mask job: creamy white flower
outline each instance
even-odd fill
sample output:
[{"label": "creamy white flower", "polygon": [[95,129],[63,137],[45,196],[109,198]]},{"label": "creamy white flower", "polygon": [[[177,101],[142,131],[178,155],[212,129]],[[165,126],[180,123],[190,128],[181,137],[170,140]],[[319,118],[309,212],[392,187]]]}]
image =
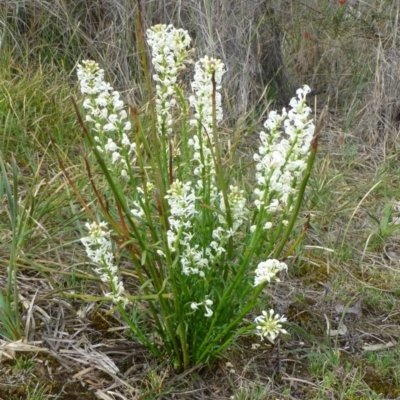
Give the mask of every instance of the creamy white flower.
[{"label": "creamy white flower", "polygon": [[147,41],[151,48],[152,54],[152,62],[156,72],[153,76],[153,80],[158,83],[156,86],[157,99],[156,100],[157,122],[157,127],[160,134],[169,134],[173,132],[171,126],[173,122],[171,112],[171,108],[177,103],[173,97],[175,92],[173,87],[177,80],[177,75],[180,69],[184,68],[184,63],[188,54],[188,50],[191,40],[187,32],[181,29],[176,29],[171,25],[158,24],[147,30]]},{"label": "creamy white flower", "polygon": [[260,336],[262,341],[265,337],[272,342],[273,342],[280,333],[287,334],[288,332],[282,327],[282,323],[285,323],[287,320],[287,318],[278,314],[275,314],[274,310],[270,308],[269,312],[262,311],[262,315],[255,318],[255,323],[260,324],[256,326],[256,334]]},{"label": "creamy white flower", "polygon": [[204,315],[204,316],[208,318],[212,316],[213,314],[213,312],[210,307],[213,305],[213,301],[209,299],[205,299],[204,301],[199,303],[193,302],[190,304],[191,309],[195,311],[198,310],[199,306],[204,306],[206,311]]},{"label": "creamy white flower", "polygon": [[134,209],[131,209],[131,213],[137,218],[143,218],[145,214],[141,206],[139,201],[134,201],[133,203],[135,207]]},{"label": "creamy white flower", "polygon": [[272,222],[266,222],[264,225],[264,230],[268,230],[271,229],[272,225]]},{"label": "creamy white flower", "polygon": [[125,307],[128,301],[123,295],[124,291],[124,287],[118,273],[118,268],[114,263],[114,258],[112,250],[112,246],[110,236],[110,232],[107,227],[107,224],[103,222],[98,223],[94,222],[92,224],[86,223],[86,226],[89,232],[88,236],[81,239],[81,241],[85,247],[87,255],[93,263],[99,266],[93,270],[99,275],[100,279],[111,286],[112,292],[105,295],[112,296],[115,303],[120,303]]},{"label": "creamy white flower", "polygon": [[159,250],[161,249],[157,250],[157,254],[162,257],[165,258],[166,258],[166,257],[165,253],[161,250]]},{"label": "creamy white flower", "polygon": [[[119,168],[125,169],[126,165],[125,157],[118,154],[117,150],[123,150],[120,144],[121,138],[125,147],[128,155],[135,151],[135,145],[130,142],[127,136],[124,132],[131,130],[131,122],[125,121],[128,113],[124,109],[124,103],[120,98],[119,92],[114,90],[110,84],[104,81],[104,72],[96,62],[87,60],[78,65],[77,72],[79,82],[82,94],[86,96],[83,101],[83,106],[86,112],[85,119],[96,133],[95,137],[100,153],[111,155],[111,163],[115,168],[118,164]],[[126,169],[124,173],[121,171],[122,176],[126,174]]]},{"label": "creamy white flower", "polygon": [[119,149],[115,142],[110,138],[108,138],[107,143],[105,146],[105,149],[110,152],[114,152],[118,149]]},{"label": "creamy white flower", "polygon": [[[244,196],[244,191],[235,186],[230,185],[230,190],[228,194],[228,200],[230,208],[231,216],[233,222],[230,234],[228,235],[233,236],[232,232],[236,232],[243,223],[246,215],[247,215],[247,210],[245,206],[246,204],[246,200]],[[220,195],[220,210],[226,215],[226,209],[224,200],[222,192]],[[218,217],[221,224],[227,226],[227,222],[224,215],[219,215]]]},{"label": "creamy white flower", "polygon": [[211,308],[207,307],[207,305],[205,305],[206,313],[203,315],[206,317],[211,317],[213,314],[213,310],[212,312]]},{"label": "creamy white flower", "polygon": [[306,162],[315,128],[311,116],[311,110],[306,104],[306,95],[311,91],[307,85],[297,91],[297,96],[290,101],[290,110],[283,109],[281,114],[271,110],[264,125],[268,132],[260,132],[261,145],[258,152],[253,157],[256,163],[256,179],[259,186],[255,192],[256,197],[255,204],[257,208],[265,207],[270,215],[284,209],[290,197],[296,192],[299,179],[307,164]]},{"label": "creamy white flower", "polygon": [[197,165],[194,170],[194,174],[200,178],[195,182],[199,192],[203,190],[203,177],[211,181],[211,201],[213,201],[217,195],[216,190],[214,187],[216,169],[212,155],[214,143],[213,132],[213,104],[212,100],[213,92],[213,79],[215,80],[216,86],[215,100],[216,114],[216,121],[217,125],[222,121],[223,117],[221,102],[220,85],[222,77],[225,71],[223,63],[219,60],[206,56],[195,63],[195,73],[192,85],[193,95],[188,98],[191,106],[194,110],[194,117],[190,122],[190,124],[197,127],[197,131],[187,143],[193,148],[193,159]]},{"label": "creamy white flower", "polygon": [[167,200],[170,210],[170,215],[168,219],[170,228],[167,232],[167,239],[169,248],[171,252],[176,252],[177,248],[180,248],[180,265],[182,269],[182,273],[186,275],[191,275],[196,274],[204,277],[205,275],[202,269],[209,267],[209,260],[205,257],[202,249],[197,245],[191,243],[194,236],[192,224],[192,218],[197,214],[196,207],[196,196],[190,182],[182,182],[175,180],[171,185],[165,197]]},{"label": "creamy white flower", "polygon": [[257,267],[255,271],[255,277],[254,286],[257,286],[265,282],[269,282],[273,279],[280,281],[276,276],[280,271],[287,271],[287,266],[286,264],[275,259],[269,259],[264,262],[260,262]]},{"label": "creamy white flower", "polygon": [[183,183],[176,179],[172,184],[165,197],[166,198],[171,209],[171,215],[174,217],[184,217],[188,219],[196,213],[195,207],[195,203],[196,197],[194,191],[191,186],[191,182],[187,182]]}]

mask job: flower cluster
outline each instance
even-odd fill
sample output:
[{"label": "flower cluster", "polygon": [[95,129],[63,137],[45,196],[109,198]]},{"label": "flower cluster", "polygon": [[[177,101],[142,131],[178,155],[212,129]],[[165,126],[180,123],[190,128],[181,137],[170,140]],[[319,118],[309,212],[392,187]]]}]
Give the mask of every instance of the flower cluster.
[{"label": "flower cluster", "polygon": [[131,143],[126,133],[131,130],[131,122],[127,120],[127,113],[124,107],[124,103],[120,98],[120,93],[114,90],[110,84],[104,81],[104,70],[94,61],[87,60],[78,65],[77,72],[79,82],[82,94],[87,95],[83,102],[83,106],[86,113],[85,120],[92,124],[92,129],[97,135],[93,137],[98,144],[97,148],[100,152],[109,154],[113,165],[119,161],[123,164],[121,174],[126,177],[126,160],[123,156],[124,152],[129,156],[136,151],[136,147],[135,143]]},{"label": "flower cluster", "polygon": [[275,275],[282,271],[287,271],[287,266],[286,264],[275,259],[270,259],[263,262],[259,263],[255,272],[256,278],[255,276],[254,286],[257,286],[265,282],[269,282],[273,279],[279,282],[279,278]]},{"label": "flower cluster", "polygon": [[[264,125],[269,132],[260,132],[261,145],[259,149],[259,153],[254,155],[257,170],[256,177],[259,186],[254,192],[257,198],[255,203],[258,208],[262,206],[270,213],[274,213],[287,203],[290,196],[296,192],[297,179],[302,173],[306,166],[306,161],[315,128],[310,116],[311,110],[306,104],[306,95],[311,91],[307,85],[297,91],[297,98],[293,98],[290,102],[291,109],[287,112],[284,108],[281,115],[274,111],[270,113]],[[284,132],[281,131],[283,123]],[[268,229],[270,225],[264,227]]]},{"label": "flower cluster", "polygon": [[184,183],[176,179],[172,184],[165,197],[167,200],[170,207],[170,213],[169,220],[170,228],[167,233],[169,247],[171,252],[175,252],[179,239],[181,243],[187,244],[190,238],[188,233],[192,227],[191,217],[196,213],[195,204],[196,197],[189,181]]},{"label": "flower cluster", "polygon": [[190,123],[198,128],[197,133],[187,142],[194,149],[194,161],[199,165],[194,169],[194,173],[199,179],[196,183],[199,188],[203,188],[203,182],[201,178],[207,175],[214,177],[215,173],[215,167],[212,156],[213,136],[213,104],[212,99],[214,87],[213,79],[215,83],[215,91],[216,123],[218,124],[223,119],[223,114],[221,104],[221,95],[219,91],[221,88],[221,82],[224,71],[224,64],[219,60],[211,58],[211,59],[206,56],[197,62],[195,66],[195,73],[192,85],[193,95],[189,97],[190,104],[195,110],[194,118]]},{"label": "flower cluster", "polygon": [[214,88],[213,87],[213,78],[216,86],[215,100],[216,106],[216,116],[217,124],[222,121],[223,117],[221,102],[221,95],[219,91],[221,88],[221,83],[222,77],[225,72],[224,65],[220,60],[205,56],[205,57],[196,62],[194,79],[191,86],[194,93],[189,99],[191,105],[195,110],[194,118],[191,123],[196,126],[200,122],[207,131],[209,135],[211,135],[213,124],[213,112],[212,97]]},{"label": "flower cluster", "polygon": [[[234,234],[239,228],[243,223],[248,211],[245,206],[246,204],[246,200],[244,196],[244,191],[239,189],[237,186],[230,185],[230,191],[228,194],[228,200],[230,208],[232,220],[232,228],[227,230],[227,237],[233,236]],[[220,224],[227,226],[227,222],[225,217],[226,213],[226,209],[225,204],[222,193],[220,193],[220,209],[224,215],[219,214],[218,216]]]},{"label": "flower cluster", "polygon": [[281,333],[285,334],[289,333],[282,327],[282,323],[286,322],[287,318],[278,314],[275,314],[274,310],[270,308],[269,312],[262,311],[262,315],[255,318],[255,323],[259,324],[256,327],[257,333],[260,337],[262,341],[264,337],[273,342],[277,336]]},{"label": "flower cluster", "polygon": [[157,97],[156,101],[157,121],[158,130],[160,134],[171,134],[173,121],[172,117],[171,108],[176,105],[174,86],[177,81],[177,75],[180,69],[184,68],[184,62],[188,55],[188,46],[190,45],[191,39],[187,31],[180,29],[176,29],[171,25],[158,24],[147,30],[147,41],[152,50],[152,62],[156,72],[153,76],[156,86]]},{"label": "flower cluster", "polygon": [[[134,208],[130,210],[135,219],[143,219],[145,215],[145,211],[143,207],[145,199],[145,192],[143,188],[144,187],[138,186],[136,188],[139,200],[136,200],[132,201]],[[154,189],[154,185],[151,181],[147,181],[145,185],[146,185],[146,190],[148,193],[153,191]]]},{"label": "flower cluster", "polygon": [[193,218],[197,213],[195,204],[196,198],[195,194],[190,182],[183,183],[176,179],[172,184],[165,197],[167,199],[170,209],[169,223],[170,228],[167,232],[168,245],[171,252],[176,252],[179,247],[180,266],[184,275],[191,275],[195,274],[204,278],[205,274],[204,270],[212,264],[216,257],[219,257],[225,250],[222,244],[225,238],[223,232],[225,231],[221,226],[213,230],[211,240],[207,248],[203,249],[198,244],[194,244],[195,235],[193,223]]},{"label": "flower cluster", "polygon": [[81,241],[85,247],[87,255],[92,262],[99,266],[93,270],[97,274],[98,274],[102,282],[110,284],[112,292],[105,295],[108,296],[112,296],[113,300],[116,304],[120,303],[125,307],[128,301],[123,295],[124,289],[123,284],[118,274],[118,268],[114,263],[114,259],[110,237],[110,232],[107,228],[106,223],[102,222],[98,224],[94,222],[93,224],[86,223],[86,226],[89,232],[88,236],[81,239]]},{"label": "flower cluster", "polygon": [[211,317],[213,314],[213,312],[210,307],[213,305],[213,301],[209,299],[205,299],[205,301],[203,302],[198,303],[194,302],[190,304],[191,309],[195,311],[196,310],[197,310],[199,306],[204,305],[206,312],[204,315],[206,317]]}]

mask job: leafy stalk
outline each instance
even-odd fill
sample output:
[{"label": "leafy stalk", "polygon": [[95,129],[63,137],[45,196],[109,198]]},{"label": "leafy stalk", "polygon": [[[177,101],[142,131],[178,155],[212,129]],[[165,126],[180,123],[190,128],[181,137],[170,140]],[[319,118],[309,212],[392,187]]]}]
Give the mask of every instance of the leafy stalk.
[{"label": "leafy stalk", "polygon": [[20,339],[21,335],[21,330],[20,317],[18,308],[19,302],[18,297],[17,274],[18,269],[16,260],[18,256],[20,236],[18,223],[23,224],[24,222],[19,219],[18,188],[18,170],[14,157],[12,160],[12,173],[13,181],[12,188],[9,182],[5,165],[0,154],[0,163],[2,174],[2,186],[5,190],[9,206],[11,227],[12,231],[12,242],[10,248],[10,256],[8,268],[6,293],[5,297],[0,289],[0,320],[4,327],[3,334],[11,339],[16,340]]}]

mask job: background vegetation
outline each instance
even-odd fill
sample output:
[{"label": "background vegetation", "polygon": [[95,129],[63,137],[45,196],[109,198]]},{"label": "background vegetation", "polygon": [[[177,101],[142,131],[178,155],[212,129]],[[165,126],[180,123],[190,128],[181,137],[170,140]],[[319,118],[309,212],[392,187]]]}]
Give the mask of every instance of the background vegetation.
[{"label": "background vegetation", "polygon": [[[195,399],[278,399],[359,399],[400,398],[398,333],[399,315],[400,209],[398,147],[399,115],[399,0],[185,0],[169,2],[159,0],[0,0],[0,146],[4,167],[0,182],[0,281],[4,296],[12,291],[6,269],[12,267],[17,276],[22,342],[11,343],[2,336],[0,351],[2,375],[0,397],[12,399],[82,398]],[[66,169],[88,202],[91,194],[82,159],[82,136],[69,97],[77,92],[76,63],[88,58],[98,61],[108,74],[107,79],[144,113],[147,94],[139,61],[141,49],[137,45],[139,3],[144,30],[155,23],[170,23],[188,30],[199,53],[221,57],[229,68],[224,79],[226,122],[223,134],[229,150],[239,138],[237,163],[244,166],[258,144],[257,134],[268,110],[281,108],[300,85],[308,84],[313,90],[312,106],[318,115],[325,105],[329,111],[321,137],[318,160],[304,204],[304,215],[311,214],[311,226],[295,257],[291,259],[287,280],[275,286],[271,297],[277,311],[289,317],[291,335],[273,347],[266,345],[254,350],[251,336],[229,350],[225,361],[211,370],[206,368],[183,375],[176,374],[167,363],[156,366],[141,347],[125,338],[121,322],[98,303],[83,302],[78,295],[100,293],[99,280],[86,269],[84,248],[78,242],[83,233],[81,208],[63,177],[49,139],[50,131],[61,150]],[[134,279],[129,264],[122,270],[127,284]]]}]

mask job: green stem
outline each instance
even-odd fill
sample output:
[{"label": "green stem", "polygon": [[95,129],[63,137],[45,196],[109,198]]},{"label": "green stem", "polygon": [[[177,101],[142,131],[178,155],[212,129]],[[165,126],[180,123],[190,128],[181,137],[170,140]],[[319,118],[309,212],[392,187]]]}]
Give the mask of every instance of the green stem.
[{"label": "green stem", "polygon": [[[232,220],[232,216],[229,202],[228,198],[227,187],[224,177],[222,167],[222,163],[220,147],[219,139],[217,130],[216,105],[216,93],[217,93],[215,77],[215,70],[212,74],[212,84],[213,88],[212,95],[212,108],[213,130],[213,135],[215,147],[215,156],[216,160],[214,160],[216,168],[219,185],[222,191],[225,208],[226,216],[226,220],[229,228],[232,228],[233,223]],[[231,259],[232,254],[233,250],[233,242],[232,238],[229,238],[228,245],[228,259]]]},{"label": "green stem", "polygon": [[[112,301],[114,297],[108,296],[99,296],[87,295],[71,293],[65,293],[64,291],[63,295],[67,298],[77,299],[81,299],[88,302],[103,302]],[[127,295],[124,294],[124,297],[131,301],[143,301],[158,300],[161,296],[166,299],[170,299],[172,296],[172,294],[165,293],[160,295],[159,294],[149,295],[141,295],[137,296]],[[64,290],[69,290],[68,288]]]},{"label": "green stem", "polygon": [[236,327],[237,327],[244,317],[254,306],[256,302],[259,295],[266,285],[267,284],[262,284],[255,288],[252,298],[248,301],[246,306],[242,310],[238,316],[228,326],[223,329],[223,331],[214,338],[212,340],[208,340],[205,348],[204,345],[204,340],[200,350],[203,350],[198,358],[196,358],[196,363],[201,363],[209,354],[211,348],[216,345],[220,346],[221,341],[229,340],[232,334],[230,332]]},{"label": "green stem", "polygon": [[13,187],[11,188],[7,175],[7,172],[1,156],[0,157],[0,161],[3,179],[4,188],[7,196],[10,212],[11,226],[13,234],[10,252],[10,257],[8,265],[7,286],[6,291],[5,302],[1,301],[2,306],[0,312],[4,312],[6,314],[2,319],[6,324],[5,328],[13,340],[18,340],[21,336],[21,331],[19,311],[18,306],[19,302],[17,280],[17,255],[19,246],[18,223],[18,170],[14,157],[12,160]]},{"label": "green stem", "polygon": [[[176,284],[179,279],[180,275],[178,271],[179,265],[178,267],[180,253],[178,249],[173,262],[171,262],[170,253],[168,250],[167,256],[167,260],[168,276],[171,278],[170,281],[174,302],[175,317],[178,323],[178,330],[180,339],[181,351],[183,356],[183,368],[187,369],[189,365],[189,356],[185,330],[185,320],[183,311],[181,305],[179,293],[178,289]],[[179,231],[176,238],[176,243],[180,243],[180,238],[183,232],[183,225]],[[180,353],[178,353],[179,358],[178,359],[181,366],[182,366],[182,363],[180,359]],[[175,336],[174,332],[169,332],[174,339]]]},{"label": "green stem", "polygon": [[229,299],[241,282],[243,282],[243,278],[247,270],[248,265],[254,253],[257,244],[260,239],[260,234],[254,234],[250,244],[245,258],[239,270],[230,286],[225,290],[223,295],[219,302],[218,306],[215,312],[209,329],[198,350],[197,354],[199,354],[208,343],[210,343],[209,339],[214,331],[214,328],[217,322],[222,311],[228,307],[229,307],[230,301]]},{"label": "green stem", "polygon": [[122,304],[119,302],[117,305],[119,311],[121,315],[125,321],[129,326],[131,331],[137,336],[140,341],[144,344],[160,359],[161,359],[163,355],[154,344],[149,341],[142,333],[132,321],[128,314],[126,312]]},{"label": "green stem", "polygon": [[[152,100],[152,87],[150,74],[150,70],[148,64],[146,50],[146,46],[143,31],[143,20],[142,13],[141,0],[137,0],[137,29],[136,29],[139,47],[140,55],[142,66],[143,71],[145,76],[146,85],[148,92],[148,98]],[[153,107],[150,107],[152,114],[152,119],[154,122],[154,116]]]}]

